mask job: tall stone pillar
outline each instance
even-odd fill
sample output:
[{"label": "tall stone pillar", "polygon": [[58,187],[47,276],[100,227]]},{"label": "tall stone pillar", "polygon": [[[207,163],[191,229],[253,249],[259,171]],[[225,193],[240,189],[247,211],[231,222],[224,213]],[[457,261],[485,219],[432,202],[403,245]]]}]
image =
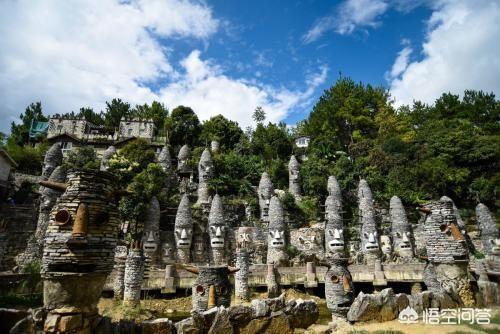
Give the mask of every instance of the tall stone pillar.
[{"label": "tall stone pillar", "polygon": [[159,267],[160,265],[160,207],[158,199],[154,196],[153,196],[150,201],[146,214],[144,221],[144,226],[142,238],[142,242],[144,254],[149,267]]},{"label": "tall stone pillar", "polygon": [[378,233],[375,218],[375,212],[373,204],[373,198],[371,190],[366,180],[362,179],[359,183],[358,190],[358,201],[359,211],[358,209],[361,225],[361,243],[363,256],[365,264],[374,265],[376,259],[380,259],[380,249],[378,239]]},{"label": "tall stone pillar", "polygon": [[124,303],[128,305],[133,307],[137,306],[140,302],[141,286],[143,281],[144,267],[144,258],[142,249],[136,245],[136,247],[129,249],[129,250],[125,265],[124,282]]},{"label": "tall stone pillar", "polygon": [[354,299],[354,288],[351,275],[347,268],[347,264],[346,259],[330,259],[330,266],[325,276],[325,296],[328,308],[332,313],[333,318],[346,318],[350,306]]},{"label": "tall stone pillar", "polygon": [[292,155],[289,162],[288,166],[289,174],[289,192],[294,196],[296,200],[300,200],[301,196],[300,177],[299,171],[300,167],[299,163],[294,155]]},{"label": "tall stone pillar", "polygon": [[267,262],[269,264],[275,264],[278,266],[284,264],[288,261],[288,256],[285,251],[286,247],[286,238],[285,234],[286,230],[286,226],[283,215],[283,209],[280,201],[277,196],[273,196],[270,201],[269,210],[269,226],[268,239]]},{"label": "tall stone pillar", "polygon": [[115,262],[113,272],[114,270],[113,281],[113,286],[114,298],[118,300],[123,300],[124,296],[124,284],[125,264],[127,257],[128,250],[126,246],[117,246],[115,253]]},{"label": "tall stone pillar", "polygon": [[177,172],[179,176],[180,181],[179,188],[181,194],[189,193],[191,178],[193,173],[189,164],[189,160],[191,159],[191,151],[188,145],[183,145],[178,154],[178,159]]},{"label": "tall stone pillar", "polygon": [[214,174],[214,164],[209,149],[205,148],[200,158],[198,166],[199,183],[198,184],[198,196],[197,203],[201,204],[202,203],[209,203],[210,194],[208,182],[213,178]]},{"label": "tall stone pillar", "polygon": [[390,201],[391,234],[393,242],[393,247],[396,258],[396,261],[405,263],[413,261],[414,255],[411,233],[411,227],[406,215],[404,207],[399,197],[393,196]]},{"label": "tall stone pillar", "polygon": [[265,222],[269,222],[269,207],[271,198],[274,194],[274,189],[270,178],[267,172],[264,172],[261,177],[258,188],[258,193],[260,213],[260,217],[261,221]]},{"label": "tall stone pillar", "polygon": [[192,309],[201,312],[211,308],[220,306],[229,307],[231,302],[232,288],[228,275],[237,271],[237,269],[226,266],[201,266],[197,267],[185,267],[185,269],[198,275],[192,287]]},{"label": "tall stone pillar", "polygon": [[274,298],[279,296],[281,292],[281,290],[276,273],[276,269],[274,265],[275,264],[268,263],[267,266],[267,272],[266,279],[268,295],[268,298]]},{"label": "tall stone pillar", "polygon": [[191,209],[189,200],[188,196],[184,194],[179,205],[176,216],[175,220],[174,233],[176,245],[176,249],[177,259],[180,263],[186,264],[191,262],[191,258],[190,251],[192,241],[193,231],[193,225],[191,213]]},{"label": "tall stone pillar", "polygon": [[208,220],[208,224],[210,243],[211,256],[211,260],[214,265],[220,265],[227,264],[227,258],[225,253],[227,246],[226,240],[228,227],[225,221],[221,197],[217,193],[213,198]]},{"label": "tall stone pillar", "polygon": [[236,265],[240,270],[235,273],[235,295],[237,300],[241,301],[245,301],[245,302],[250,300],[250,292],[248,282],[249,268],[250,268],[248,251],[245,249],[237,249],[236,254]]},{"label": "tall stone pillar", "polygon": [[61,165],[63,160],[63,156],[61,148],[59,143],[54,143],[48,150],[45,155],[44,160],[41,177],[42,177],[42,180],[47,180],[50,176],[56,167]]}]

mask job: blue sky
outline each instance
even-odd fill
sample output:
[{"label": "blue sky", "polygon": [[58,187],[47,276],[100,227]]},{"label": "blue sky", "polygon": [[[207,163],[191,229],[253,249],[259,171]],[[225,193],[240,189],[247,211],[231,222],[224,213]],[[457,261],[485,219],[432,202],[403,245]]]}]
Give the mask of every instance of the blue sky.
[{"label": "blue sky", "polygon": [[469,88],[497,92],[500,87],[500,65],[498,41],[500,37],[500,2],[493,0],[418,0],[266,1],[230,1],[162,0],[16,1],[8,0],[0,2],[0,84],[1,116],[0,131],[8,132],[9,125],[32,101],[41,101],[46,114],[62,113],[88,106],[100,111],[108,100],[118,97],[135,104],[159,100],[171,108],[181,104],[191,106],[203,121],[219,113],[239,122],[242,127],[252,125],[251,114],[257,105],[264,107],[270,121],[284,121],[290,125],[306,117],[323,91],[334,84],[340,73],[357,81],[383,86],[390,90],[396,106],[409,103],[416,99],[431,103],[443,92],[448,91],[458,94]]}]

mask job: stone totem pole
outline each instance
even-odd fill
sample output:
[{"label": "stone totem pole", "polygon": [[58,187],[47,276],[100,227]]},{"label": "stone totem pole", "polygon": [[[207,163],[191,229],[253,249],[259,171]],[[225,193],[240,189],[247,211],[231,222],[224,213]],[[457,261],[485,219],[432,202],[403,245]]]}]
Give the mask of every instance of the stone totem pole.
[{"label": "stone totem pole", "polygon": [[172,187],[176,185],[176,180],[175,175],[173,171],[173,168],[172,161],[170,153],[169,148],[165,145],[158,156],[158,162],[162,169],[167,175],[166,181],[165,182],[165,186],[167,189]]},{"label": "stone totem pole", "polygon": [[487,206],[480,202],[475,208],[476,214],[478,227],[480,231],[480,237],[484,252],[489,260],[500,261],[500,234],[498,229],[494,218]]},{"label": "stone totem pole", "polygon": [[326,250],[326,258],[329,268],[325,276],[325,297],[327,301],[327,306],[332,313],[332,318],[334,321],[338,318],[345,318],[350,305],[354,297],[354,292],[352,280],[350,273],[347,267],[348,261],[345,251],[345,245],[343,232],[344,228],[341,212],[342,212],[342,200],[340,187],[335,176],[330,176],[328,180],[327,187],[329,194],[325,202],[326,220],[325,230]]},{"label": "stone totem pole", "polygon": [[380,260],[380,253],[378,239],[378,235],[375,218],[375,211],[373,205],[373,198],[371,190],[366,180],[362,179],[359,183],[358,190],[358,197],[359,213],[361,224],[361,246],[365,264],[374,264],[376,260]]},{"label": "stone totem pole", "polygon": [[267,172],[264,172],[261,177],[259,184],[258,191],[259,202],[260,212],[260,217],[261,221],[265,222],[269,222],[269,209],[271,197],[274,195],[274,189],[270,178]]},{"label": "stone totem pole", "polygon": [[106,279],[113,267],[118,228],[120,224],[117,209],[116,182],[113,176],[106,172],[85,170],[69,172],[67,183],[40,181],[41,185],[64,192],[52,210],[46,235],[42,264],[42,277],[44,281],[44,307],[48,313],[45,322],[45,331],[65,333],[69,330],[65,326],[71,323],[72,333],[88,333],[93,331],[91,327],[98,315],[96,306]]},{"label": "stone totem pole", "polygon": [[300,200],[301,196],[300,181],[300,177],[299,170],[300,166],[299,163],[294,155],[292,155],[289,162],[288,166],[289,174],[289,191],[295,198],[295,200]]},{"label": "stone totem pole", "polygon": [[391,236],[393,241],[394,254],[397,262],[410,262],[414,260],[414,254],[411,239],[411,227],[406,215],[404,207],[399,197],[393,196],[390,201]]},{"label": "stone totem pole", "polygon": [[236,250],[236,266],[241,269],[235,274],[235,294],[236,300],[241,301],[250,301],[250,292],[248,283],[248,279],[250,264],[249,253],[247,249],[244,245],[240,244],[240,246]]},{"label": "stone totem pole", "polygon": [[225,241],[227,237],[227,231],[228,229],[224,217],[223,207],[221,198],[217,193],[213,198],[209,215],[208,222],[212,264],[216,265],[220,265],[227,264],[227,260],[225,252],[226,250],[226,245]]},{"label": "stone totem pole", "polygon": [[[43,245],[45,236],[49,221],[50,213],[58,198],[62,195],[63,191],[57,189],[53,189],[45,187],[40,187],[41,198],[40,201],[39,212],[37,225],[34,237],[29,239],[25,251],[18,257],[17,262],[18,266],[22,268],[26,264],[33,261],[40,261],[42,258]],[[58,165],[53,171],[48,180],[51,182],[64,183],[66,179],[66,172],[64,168]]]},{"label": "stone totem pole", "polygon": [[232,286],[229,280],[229,275],[238,271],[239,269],[226,266],[201,266],[197,267],[184,265],[183,268],[188,271],[197,275],[197,277],[192,287],[192,309],[197,311],[202,312],[217,306],[229,307],[231,302]]},{"label": "stone totem pole", "polygon": [[285,251],[286,245],[286,239],[285,234],[286,228],[283,215],[283,209],[280,201],[277,196],[273,196],[270,201],[269,208],[269,226],[268,239],[267,262],[269,264],[274,264],[278,266],[287,263],[288,257]]},{"label": "stone totem pole", "polygon": [[56,167],[62,164],[63,156],[61,148],[59,143],[55,143],[50,147],[46,153],[44,158],[44,162],[41,177],[42,175],[42,180],[47,180],[50,176]]},{"label": "stone totem pole", "polygon": [[198,184],[198,196],[197,203],[202,204],[209,203],[210,194],[208,186],[208,182],[213,178],[214,169],[214,165],[211,154],[208,148],[205,148],[200,158],[198,166],[199,183]]},{"label": "stone totem pole", "polygon": [[100,168],[101,171],[107,171],[109,167],[109,162],[111,158],[115,155],[117,151],[115,147],[113,146],[109,146],[104,152],[101,159]]},{"label": "stone totem pole", "polygon": [[124,303],[134,307],[139,304],[140,300],[141,287],[143,280],[144,271],[145,267],[145,259],[143,253],[139,243],[135,242],[129,250],[125,264],[124,279]]},{"label": "stone totem pole", "polygon": [[[453,208],[453,204],[450,200],[440,201],[442,200],[428,203],[420,210],[427,214],[424,224],[424,234],[428,259],[428,264],[426,269],[429,274],[425,277],[431,278],[430,282],[424,280],[428,287],[434,285],[439,284],[441,289],[452,295],[458,295],[466,306],[472,305],[474,301],[468,276],[468,250],[465,238],[458,226],[456,217]],[[438,283],[431,283],[435,281]]]},{"label": "stone totem pole", "polygon": [[190,250],[192,241],[193,229],[193,225],[191,213],[191,209],[189,200],[188,196],[184,194],[178,207],[176,216],[175,221],[175,227],[174,233],[176,246],[177,258],[178,261],[183,264],[187,264],[191,262]]},{"label": "stone totem pole", "polygon": [[329,194],[325,202],[325,218],[326,222],[325,227],[325,243],[326,257],[337,258],[342,258],[345,256],[344,241],[343,233],[344,229],[341,211],[342,213],[342,200],[340,187],[337,180],[334,176],[330,176],[328,179],[327,187]]},{"label": "stone totem pole", "polygon": [[144,254],[148,263],[148,267],[152,266],[153,267],[160,265],[160,219],[160,206],[157,198],[153,196],[150,201],[150,203],[145,216],[143,233],[142,238],[142,242]]},{"label": "stone totem pole", "polygon": [[125,265],[128,253],[128,249],[127,246],[117,246],[115,252],[114,262],[114,266],[113,286],[114,298],[118,300],[123,300],[124,296],[124,283]]},{"label": "stone totem pole", "polygon": [[188,145],[183,145],[178,154],[178,161],[177,172],[179,176],[180,181],[179,188],[181,194],[187,193],[189,190],[190,179],[192,175],[192,171],[189,165],[189,161],[191,158],[191,151]]}]

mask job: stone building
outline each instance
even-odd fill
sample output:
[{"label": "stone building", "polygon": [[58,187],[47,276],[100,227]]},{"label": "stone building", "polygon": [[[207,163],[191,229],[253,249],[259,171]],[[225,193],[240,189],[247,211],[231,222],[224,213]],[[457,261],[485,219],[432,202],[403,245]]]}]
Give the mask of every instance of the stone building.
[{"label": "stone building", "polygon": [[0,200],[7,197],[12,186],[13,171],[17,166],[17,164],[4,149],[0,148]]},{"label": "stone building", "polygon": [[268,264],[283,265],[289,260],[285,250],[286,248],[286,236],[285,234],[287,229],[284,221],[283,210],[280,200],[277,196],[273,196],[270,201],[269,208],[269,220],[268,239],[267,262]]},{"label": "stone building", "polygon": [[295,156],[293,155],[292,155],[289,162],[288,166],[289,176],[289,192],[294,196],[296,200],[300,200],[301,194],[300,179],[299,168],[300,170],[300,165]]},{"label": "stone building", "polygon": [[175,220],[175,228],[174,232],[176,248],[177,259],[180,263],[184,263],[186,264],[191,262],[191,255],[190,251],[192,242],[193,230],[193,223],[191,213],[191,208],[188,196],[184,194],[178,207]]},{"label": "stone building", "polygon": [[258,188],[258,194],[260,213],[260,217],[261,221],[265,222],[269,222],[269,207],[271,198],[274,194],[274,189],[270,178],[267,172],[264,172],[261,177]]},{"label": "stone building", "polygon": [[211,154],[208,148],[205,148],[200,158],[198,166],[198,174],[199,178],[198,189],[198,196],[197,203],[205,203],[203,204],[209,203],[210,197],[210,193],[208,183],[214,176],[214,165]]}]

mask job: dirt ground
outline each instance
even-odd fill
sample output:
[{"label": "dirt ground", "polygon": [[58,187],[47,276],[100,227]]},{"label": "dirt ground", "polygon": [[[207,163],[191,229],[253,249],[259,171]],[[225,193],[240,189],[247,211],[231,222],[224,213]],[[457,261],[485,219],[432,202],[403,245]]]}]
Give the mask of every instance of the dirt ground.
[{"label": "dirt ground", "polygon": [[[357,323],[353,325],[346,323],[340,323],[334,333],[379,334],[418,334],[422,333],[429,334],[469,334],[473,333],[488,334],[493,334],[500,333],[500,307],[495,307],[491,313],[491,325],[426,325],[420,322],[416,324],[403,324],[396,320],[380,323]],[[111,317],[115,321],[122,319],[133,319],[139,322],[149,319],[164,317],[170,318],[174,322],[178,321],[190,316],[191,304],[191,296],[169,299],[147,299],[141,300],[140,306],[136,308],[128,308],[110,298],[101,298],[98,306],[100,314]],[[326,301],[316,296],[309,295],[300,291],[292,289],[284,290],[286,300],[297,299],[311,299],[317,301],[320,311],[320,316],[317,322],[306,330],[296,330],[296,333],[311,334],[324,333],[328,328],[328,324],[331,320],[331,316],[329,311],[326,306]],[[251,298],[267,298],[267,293],[253,293]]]}]

